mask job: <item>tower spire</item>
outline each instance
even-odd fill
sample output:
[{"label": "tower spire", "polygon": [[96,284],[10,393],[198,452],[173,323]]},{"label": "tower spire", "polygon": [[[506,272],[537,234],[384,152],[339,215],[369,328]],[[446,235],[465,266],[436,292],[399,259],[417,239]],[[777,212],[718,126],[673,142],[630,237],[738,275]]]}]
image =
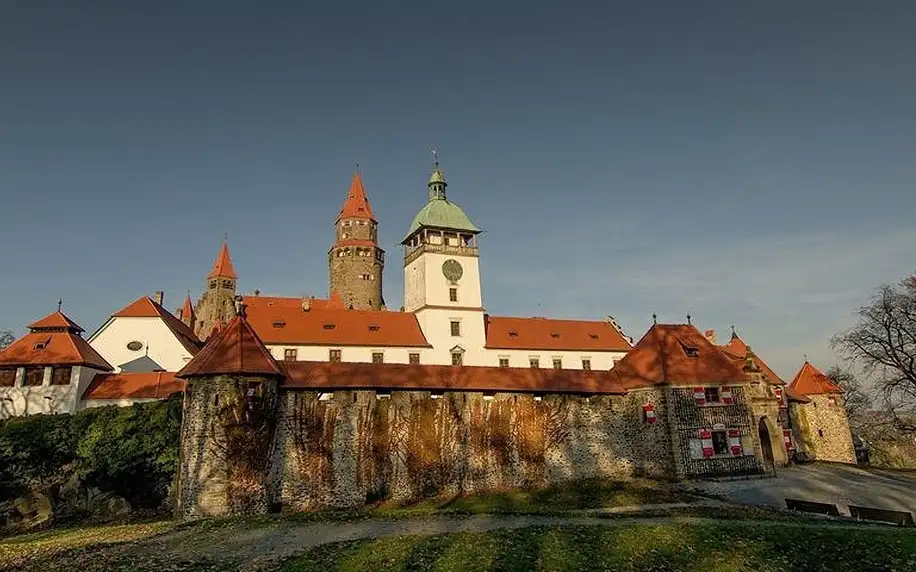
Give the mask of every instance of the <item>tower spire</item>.
[{"label": "tower spire", "polygon": [[222,245],[208,278],[226,278],[237,279],[228,249],[227,239],[224,238],[224,241]]},{"label": "tower spire", "polygon": [[447,184],[444,173],[440,170],[438,155],[438,150],[434,149],[432,153],[434,157],[434,168],[432,173],[428,182],[429,196],[429,201],[438,200],[447,200],[446,191]]},{"label": "tower spire", "polygon": [[337,217],[337,221],[346,218],[351,218],[376,221],[373,213],[362,182],[358,164],[357,164],[347,196]]}]

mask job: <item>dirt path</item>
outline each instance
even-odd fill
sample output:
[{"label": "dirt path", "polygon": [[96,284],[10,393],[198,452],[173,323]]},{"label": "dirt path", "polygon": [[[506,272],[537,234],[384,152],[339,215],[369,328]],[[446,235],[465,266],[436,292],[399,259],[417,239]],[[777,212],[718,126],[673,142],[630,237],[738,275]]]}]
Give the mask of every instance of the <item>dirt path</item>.
[{"label": "dirt path", "polygon": [[[611,527],[644,526],[669,523],[674,521],[688,523],[721,523],[721,520],[695,517],[656,517],[646,518],[632,517],[604,518],[588,516],[536,516],[483,515],[472,517],[434,517],[411,520],[370,520],[345,522],[281,523],[267,525],[252,529],[216,529],[203,532],[192,529],[177,531],[121,548],[138,557],[151,556],[169,561],[241,562],[239,570],[249,572],[273,569],[278,563],[315,546],[342,541],[377,538],[394,535],[433,535],[460,532],[484,532],[497,529],[514,529],[533,526],[607,526]],[[824,525],[815,522],[795,523],[774,520],[770,524],[782,526],[817,527]],[[728,522],[760,525],[768,521],[734,521]],[[862,528],[856,525],[832,524],[844,528]]]}]

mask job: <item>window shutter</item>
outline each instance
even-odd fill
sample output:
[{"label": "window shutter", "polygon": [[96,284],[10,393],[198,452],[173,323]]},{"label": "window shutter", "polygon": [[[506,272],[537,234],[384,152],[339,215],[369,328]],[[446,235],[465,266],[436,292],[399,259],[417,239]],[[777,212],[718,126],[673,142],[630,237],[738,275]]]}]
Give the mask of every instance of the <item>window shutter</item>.
[{"label": "window shutter", "polygon": [[701,406],[706,405],[705,392],[703,387],[695,387],[693,390],[693,395],[697,405]]},{"label": "window shutter", "polygon": [[733,428],[728,430],[728,441],[731,452],[733,456],[741,456],[743,453],[743,448],[741,442],[741,433],[740,429]]},{"label": "window shutter", "polygon": [[733,404],[733,397],[731,387],[727,386],[723,386],[721,389],[720,397],[722,404]]},{"label": "window shutter", "polygon": [[702,449],[702,453],[704,458],[712,457],[714,453],[713,445],[712,440],[712,432],[708,429],[701,429],[699,433]]},{"label": "window shutter", "polygon": [[656,413],[654,409],[654,405],[650,403],[646,403],[643,407],[645,422],[649,424],[655,423],[657,417]]},{"label": "window shutter", "polygon": [[792,437],[792,433],[791,429],[784,429],[783,432],[783,437],[784,441],[787,451],[794,450],[794,445]]},{"label": "window shutter", "polygon": [[781,387],[775,387],[774,390],[774,394],[777,400],[781,403],[783,402],[783,391]]}]

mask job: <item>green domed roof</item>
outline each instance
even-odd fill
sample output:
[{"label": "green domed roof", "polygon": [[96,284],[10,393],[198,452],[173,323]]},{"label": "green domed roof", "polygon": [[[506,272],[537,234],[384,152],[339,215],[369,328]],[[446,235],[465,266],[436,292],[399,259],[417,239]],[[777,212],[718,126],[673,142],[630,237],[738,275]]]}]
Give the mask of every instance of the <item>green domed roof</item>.
[{"label": "green domed roof", "polygon": [[440,170],[437,162],[428,182],[429,192],[429,201],[415,216],[405,237],[403,243],[419,229],[423,227],[445,229],[475,233],[482,232],[470,220],[461,207],[447,200],[445,191],[447,184],[444,174]]},{"label": "green domed roof", "polygon": [[432,199],[415,216],[406,235],[405,240],[422,227],[428,227],[463,231],[475,233],[479,233],[480,229],[473,224],[463,210],[456,204],[444,199]]}]

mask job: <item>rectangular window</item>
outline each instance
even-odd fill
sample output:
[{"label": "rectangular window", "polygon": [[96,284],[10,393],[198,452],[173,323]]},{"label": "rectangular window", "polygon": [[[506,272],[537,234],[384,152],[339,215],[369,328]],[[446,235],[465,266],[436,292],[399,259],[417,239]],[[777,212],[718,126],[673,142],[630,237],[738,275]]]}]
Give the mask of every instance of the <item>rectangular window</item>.
[{"label": "rectangular window", "polygon": [[458,292],[456,287],[451,287],[449,290],[449,300],[452,302],[458,302]]},{"label": "rectangular window", "polygon": [[591,362],[589,358],[582,358],[582,369],[586,371],[590,371],[591,369]]},{"label": "rectangular window", "polygon": [[530,357],[529,360],[529,364],[531,368],[539,368],[539,358],[537,357]]},{"label": "rectangular window", "polygon": [[381,352],[373,352],[372,355],[372,363],[379,364],[384,363],[384,354]]},{"label": "rectangular window", "polygon": [[4,369],[0,370],[0,387],[12,387],[15,385],[16,373],[17,370],[15,368],[11,369]]},{"label": "rectangular window", "polygon": [[450,327],[451,335],[454,336],[460,336],[460,321],[455,320],[451,320],[453,321],[450,321]]},{"label": "rectangular window", "polygon": [[555,358],[552,358],[552,363],[553,369],[562,369],[562,358],[557,357],[553,357]]},{"label": "rectangular window", "polygon": [[463,352],[454,352],[451,354],[452,364],[454,366],[459,366],[463,365]]},{"label": "rectangular window", "polygon": [[297,349],[293,348],[288,348],[284,350],[284,361],[297,361]]},{"label": "rectangular window", "polygon": [[329,361],[332,363],[340,363],[342,360],[342,354],[341,350],[337,349],[330,349],[329,352]]},{"label": "rectangular window", "polygon": [[509,357],[500,356],[499,359],[499,367],[504,368],[508,368],[509,366]]},{"label": "rectangular window", "polygon": [[719,387],[705,387],[704,390],[704,394],[705,400],[707,404],[712,403],[720,403]]},{"label": "rectangular window", "polygon": [[72,368],[70,367],[55,367],[52,371],[51,385],[70,385]]},{"label": "rectangular window", "polygon": [[44,367],[32,367],[25,369],[25,373],[24,386],[29,387],[37,387],[43,385]]},{"label": "rectangular window", "polygon": [[729,454],[729,449],[727,431],[723,430],[717,430],[712,432],[712,441],[714,453],[716,455],[722,455]]},{"label": "rectangular window", "polygon": [[420,354],[418,353],[410,353],[409,356],[409,363],[412,364],[419,364],[420,362]]}]

